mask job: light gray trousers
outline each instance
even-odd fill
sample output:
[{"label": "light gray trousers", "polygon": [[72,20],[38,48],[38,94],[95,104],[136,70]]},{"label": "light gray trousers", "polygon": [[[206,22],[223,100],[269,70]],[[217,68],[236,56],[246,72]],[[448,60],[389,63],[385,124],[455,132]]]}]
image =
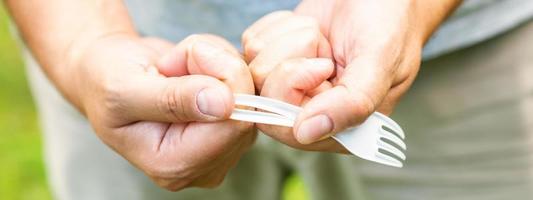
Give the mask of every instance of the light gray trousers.
[{"label": "light gray trousers", "polygon": [[190,189],[175,193],[167,192],[158,188],[140,172],[102,143],[92,131],[87,121],[62,98],[45,77],[33,59],[26,53],[29,79],[38,108],[44,134],[46,167],[49,181],[55,197],[63,200],[172,199],[240,199],[268,200],[279,199],[284,179],[290,172],[296,172],[302,177],[308,193],[314,199],[438,200],[443,199],[451,200],[532,199],[533,110],[533,24],[531,22],[514,30],[478,45],[424,62],[417,80],[406,95],[393,116],[403,127],[407,134],[408,160],[404,168],[398,169],[378,165],[349,156],[293,150],[261,135],[256,144],[230,173],[221,187],[214,190]]}]

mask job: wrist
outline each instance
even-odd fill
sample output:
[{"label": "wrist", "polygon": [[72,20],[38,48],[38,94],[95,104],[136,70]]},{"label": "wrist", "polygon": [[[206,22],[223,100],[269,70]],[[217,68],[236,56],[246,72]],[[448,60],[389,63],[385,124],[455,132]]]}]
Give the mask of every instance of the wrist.
[{"label": "wrist", "polygon": [[462,0],[446,0],[438,1],[416,0],[412,0],[412,11],[413,15],[411,18],[411,20],[416,22],[415,25],[418,29],[417,30],[420,34],[420,38],[423,45],[429,39],[434,32],[445,20],[462,2]]}]

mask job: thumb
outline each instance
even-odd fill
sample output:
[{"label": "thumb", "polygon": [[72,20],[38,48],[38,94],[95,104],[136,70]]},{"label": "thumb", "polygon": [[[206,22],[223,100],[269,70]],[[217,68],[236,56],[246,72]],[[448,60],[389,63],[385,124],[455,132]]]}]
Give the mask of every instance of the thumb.
[{"label": "thumb", "polygon": [[382,64],[376,58],[361,56],[351,62],[346,68],[336,85],[332,88],[315,96],[305,105],[304,110],[299,116],[294,130],[298,141],[304,144],[312,143],[326,138],[332,134],[362,123],[368,116],[372,114],[383,99],[387,93],[391,85],[390,72],[384,69]]},{"label": "thumb", "polygon": [[188,75],[186,76],[165,78],[160,76],[146,77],[146,76],[135,79],[134,83],[125,90],[121,96],[123,110],[127,111],[132,120],[142,120],[164,122],[214,121],[220,120],[228,118],[233,109],[234,103],[232,92],[224,83],[212,77],[201,75]]}]

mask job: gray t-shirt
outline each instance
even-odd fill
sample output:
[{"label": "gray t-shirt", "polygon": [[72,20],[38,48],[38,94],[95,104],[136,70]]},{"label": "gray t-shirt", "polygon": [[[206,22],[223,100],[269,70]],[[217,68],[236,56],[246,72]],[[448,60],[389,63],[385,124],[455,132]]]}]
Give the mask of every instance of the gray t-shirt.
[{"label": "gray t-shirt", "polygon": [[[222,0],[152,0],[148,2],[143,0],[126,0],[131,15],[139,31],[145,35],[162,37],[176,42],[193,33],[211,33],[221,35],[239,46],[240,34],[255,21],[266,14],[276,10],[291,10],[300,2],[296,0],[234,0],[230,1]],[[515,27],[533,17],[533,0],[465,0],[461,6],[434,35],[425,48],[423,54],[425,59],[436,57],[442,54],[481,42]]]}]

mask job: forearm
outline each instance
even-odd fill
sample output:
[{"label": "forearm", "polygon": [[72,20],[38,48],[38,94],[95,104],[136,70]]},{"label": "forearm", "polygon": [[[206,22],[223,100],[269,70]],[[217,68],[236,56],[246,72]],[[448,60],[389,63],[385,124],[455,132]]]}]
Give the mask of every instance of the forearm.
[{"label": "forearm", "polygon": [[[387,21],[393,21],[393,23],[404,20],[408,20],[410,25],[410,29],[414,31],[425,42],[431,35],[446,18],[450,14],[462,3],[462,0],[379,0],[375,1],[355,0],[303,0],[298,6],[295,11],[296,13],[316,17],[321,25],[325,35],[328,36],[331,29],[332,22],[335,14],[342,10],[347,11],[368,14],[359,14],[360,16],[371,17],[375,17],[376,12],[380,12],[389,15],[380,19]],[[372,22],[376,19],[369,19],[368,22]],[[342,21],[344,19],[338,19]]]},{"label": "forearm", "polygon": [[5,3],[13,18],[24,41],[29,48],[48,76],[54,83],[72,103],[77,104],[79,101],[76,96],[78,96],[71,91],[75,91],[71,78],[72,69],[70,69],[72,63],[81,53],[85,47],[97,38],[116,33],[135,34],[134,30],[122,0],[91,0],[85,1],[63,0],[6,0]]},{"label": "forearm", "polygon": [[417,13],[416,17],[422,24],[417,25],[422,27],[422,36],[425,43],[433,33],[440,25],[463,1],[461,0],[415,0],[416,6],[415,12]]}]

